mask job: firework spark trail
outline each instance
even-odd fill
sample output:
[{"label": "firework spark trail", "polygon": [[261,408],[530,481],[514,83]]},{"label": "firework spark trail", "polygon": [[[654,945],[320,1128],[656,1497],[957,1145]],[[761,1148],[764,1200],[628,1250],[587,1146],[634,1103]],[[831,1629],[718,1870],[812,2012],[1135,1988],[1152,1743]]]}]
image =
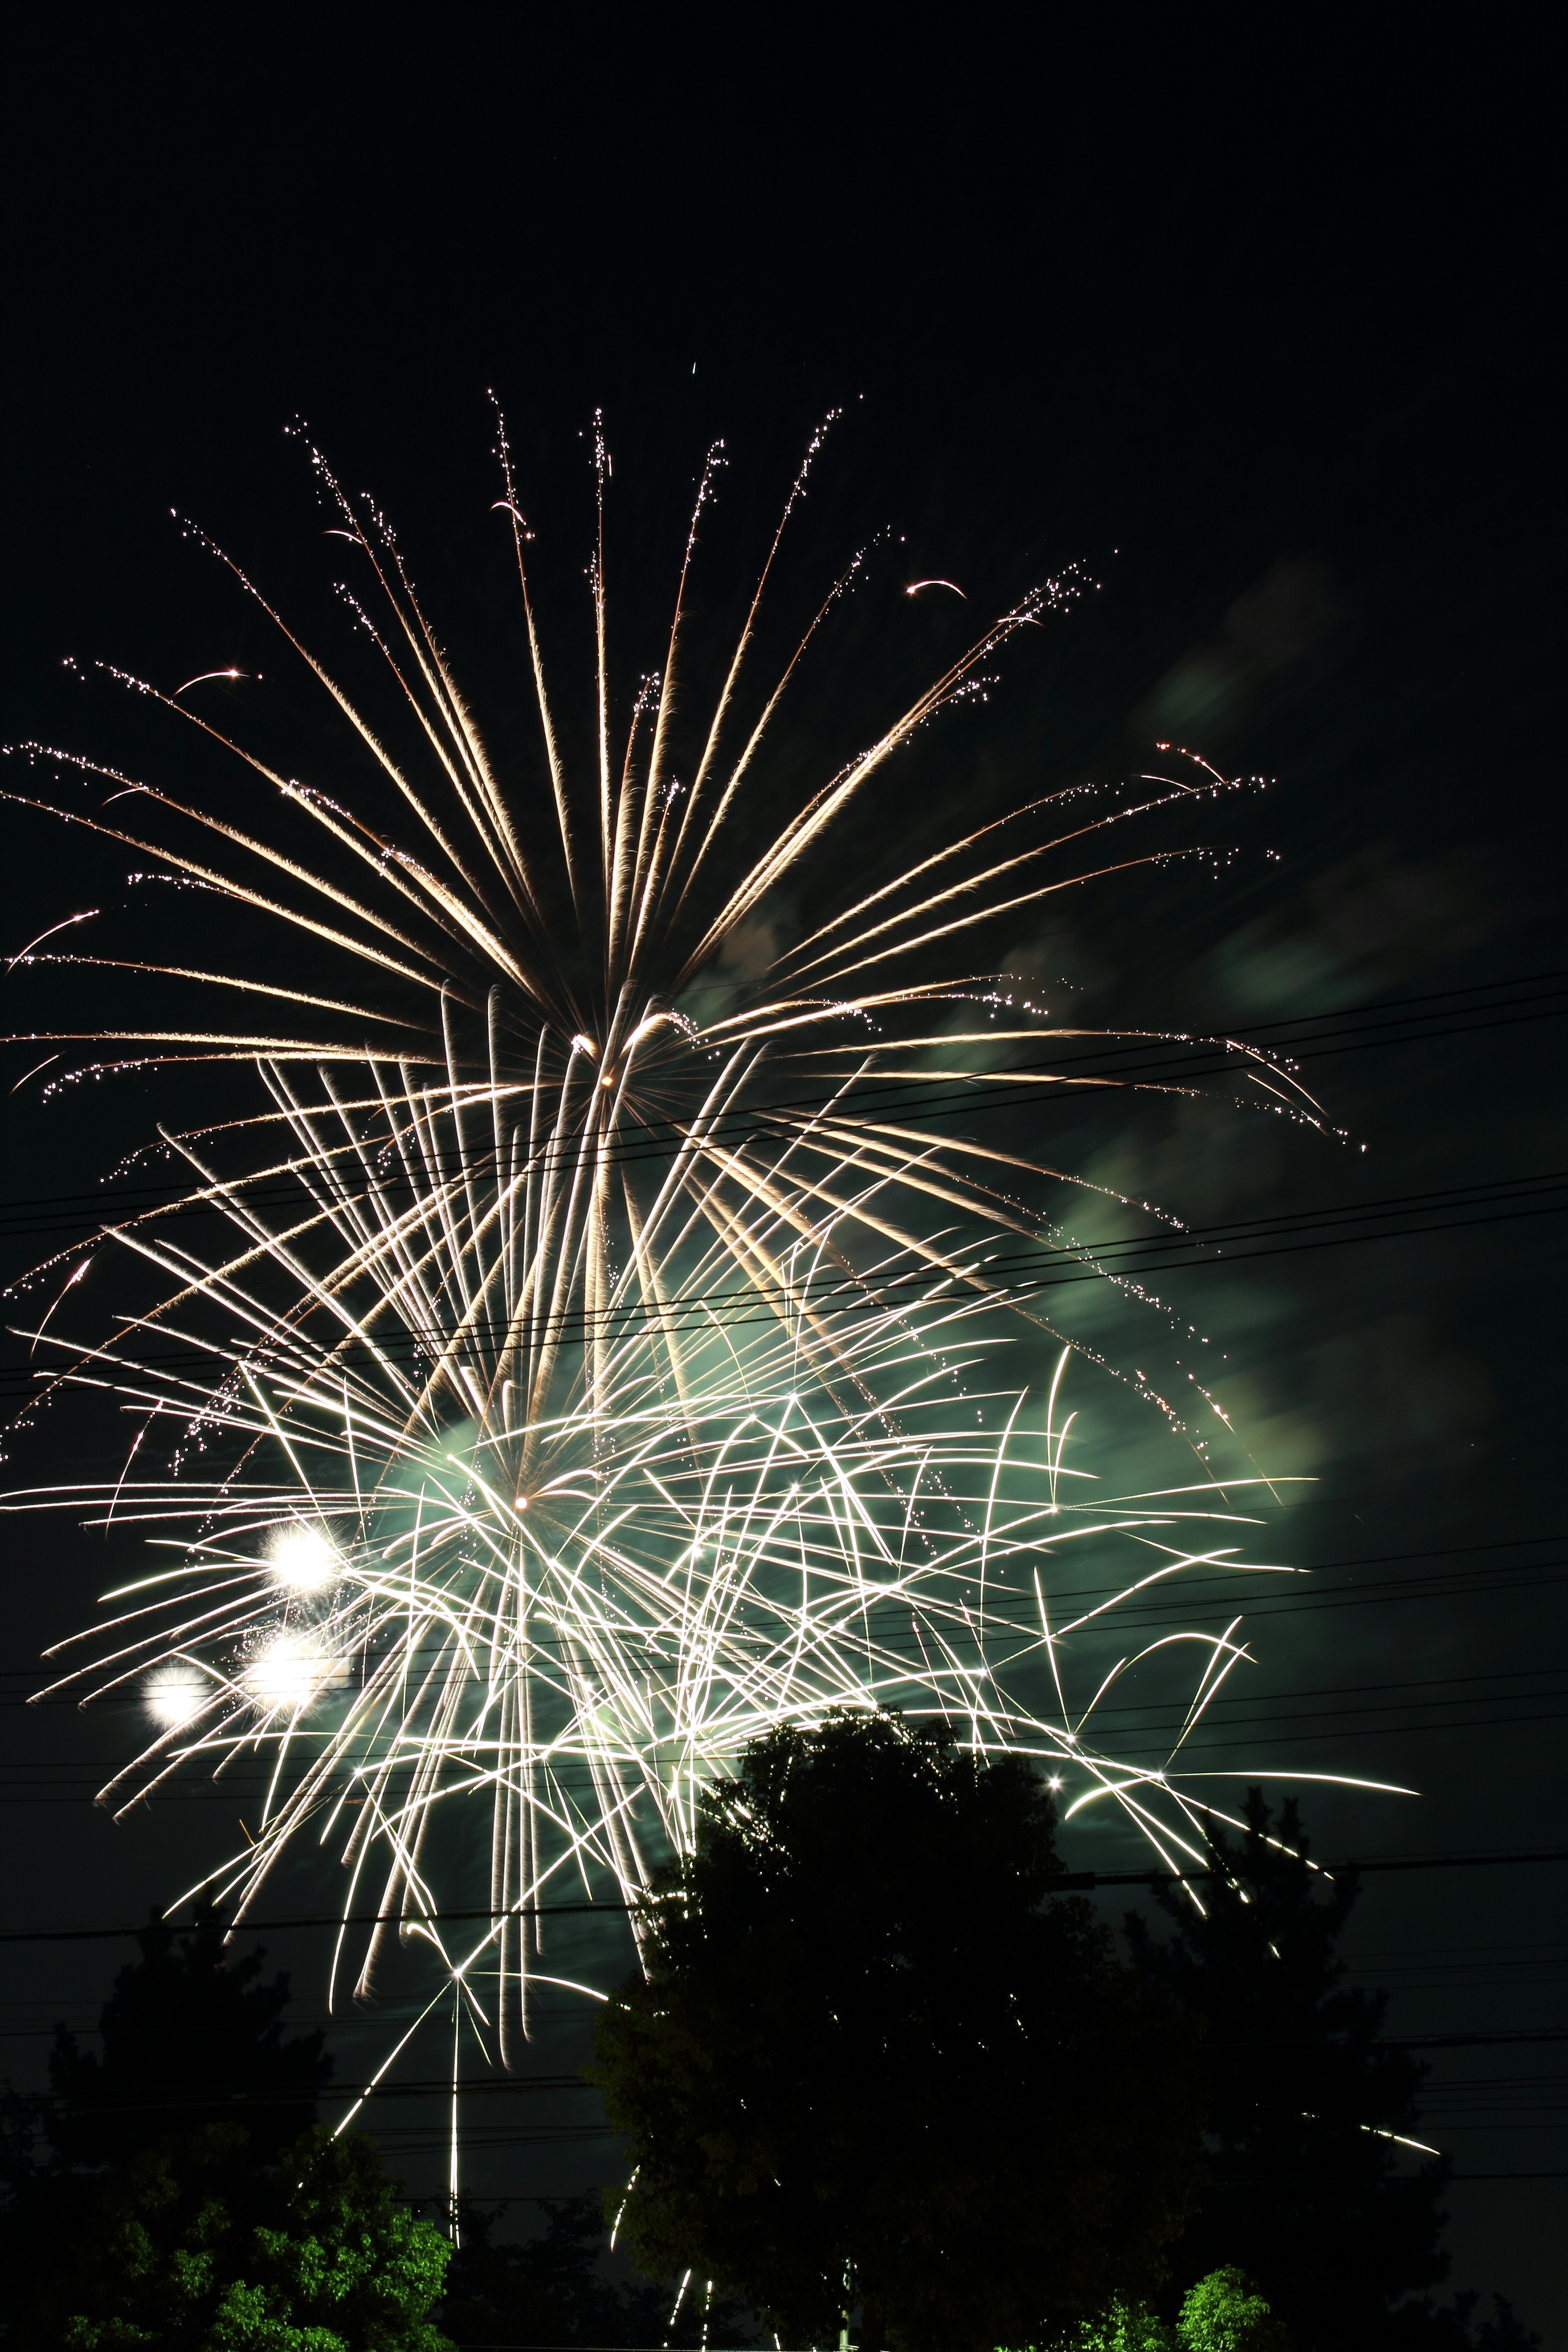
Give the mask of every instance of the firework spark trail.
[{"label": "firework spark trail", "polygon": [[[780,1719],[812,1720],[832,1705],[887,1703],[968,1719],[976,1742],[1069,1761],[1100,1790],[1171,1796],[1174,1832],[1199,1832],[1203,1809],[1152,1769],[1123,1766],[1097,1738],[1092,1717],[1122,1674],[1165,1645],[1146,1643],[1074,1710],[1041,1714],[1028,1700],[1047,1653],[1056,1686],[1081,1627],[1184,1570],[1239,1566],[1240,1513],[1217,1507],[1213,1489],[1123,1498],[1063,1494],[1065,1483],[1096,1484],[1017,1427],[1018,1399],[956,1384],[898,1318],[858,1340],[855,1370],[882,1392],[857,1412],[832,1415],[779,1381],[786,1340],[758,1344],[743,1388],[705,1383],[700,1409],[660,1402],[658,1366],[622,1381],[616,1420],[593,1412],[454,1444],[449,1425],[408,1432],[363,1371],[267,1372],[247,1362],[245,1395],[207,1413],[250,1453],[280,1451],[282,1475],[136,1481],[100,1497],[105,1517],[157,1528],[182,1563],[108,1596],[121,1612],[93,1638],[98,1655],[55,1687],[142,1688],[162,1724],[106,1793],[123,1809],[193,1760],[270,1756],[273,1776],[254,1844],[212,1875],[215,1891],[247,1906],[309,1822],[324,1837],[354,1808],[342,1851],[353,1875],[344,1907],[371,1899],[361,1880],[379,1847],[384,1874],[374,1907],[419,1920],[441,1906],[425,1852],[438,1814],[454,1798],[488,1800],[497,1825],[530,1815],[531,1869],[503,1841],[496,1901],[521,1910],[574,1871],[587,1891],[604,1872],[626,1894],[644,1884],[647,1847],[687,1843],[696,1787],[750,1738]],[[1020,1612],[1043,1563],[1109,1537],[1138,1545],[1153,1564],[1055,1628]],[[1194,1716],[1241,1652],[1231,1632],[1189,1635],[1205,1657]],[[533,1471],[526,1496],[502,1472],[526,1437]],[[974,1423],[977,1399],[1014,1424],[1004,1445]],[[510,1712],[526,1691],[533,1721],[526,1735]],[[74,1487],[51,1498],[76,1510],[90,1498]],[[502,1945],[523,1923],[501,1919],[491,1933]],[[182,1397],[165,1406],[183,1426],[191,1409]]]},{"label": "firework spark trail", "polygon": [[[963,1720],[976,1743],[1069,1762],[1090,1797],[1118,1804],[1167,1861],[1198,1856],[1210,1796],[1171,1773],[1118,1760],[1095,1716],[1139,1656],[1190,1645],[1199,1664],[1184,1741],[1244,1651],[1236,1632],[1174,1635],[1123,1659],[1086,1698],[1075,1643],[1153,1580],[1240,1564],[1233,1493],[1199,1458],[1187,1488],[1107,1500],[1065,1459],[1059,1366],[1044,1416],[994,1363],[1007,1318],[1042,1339],[1051,1328],[985,1260],[999,1237],[1074,1245],[1026,1196],[1068,1171],[914,1125],[920,1092],[999,1067],[1031,1086],[1097,1085],[1042,1067],[1041,1045],[1079,1035],[952,956],[979,924],[1091,878],[1192,852],[1116,850],[1117,827],[1235,788],[1211,770],[1152,779],[1098,814],[1079,792],[1040,797],[916,860],[759,958],[773,892],[830,854],[834,827],[874,775],[974,684],[1016,632],[1073,603],[1074,574],[1026,594],[821,782],[782,801],[765,753],[822,629],[865,565],[856,557],[747,709],[763,595],[806,472],[795,483],[710,711],[686,724],[677,687],[688,582],[721,454],[703,471],[660,671],[644,676],[617,742],[604,540],[607,462],[598,431],[591,752],[580,775],[548,685],[527,571],[528,528],[503,436],[501,456],[544,785],[531,810],[504,787],[384,520],[312,457],[335,529],[369,570],[369,596],[343,595],[389,698],[379,715],[339,681],[231,559],[196,535],[280,632],[358,747],[330,793],[297,782],[174,697],[126,679],[241,767],[288,821],[283,839],[89,761],[49,755],[148,813],[142,826],[16,793],[344,967],[332,992],[178,961],[21,951],[18,967],[69,962],[289,1004],[300,1034],[222,1025],[27,1033],[27,1042],[91,1045],[83,1073],[171,1062],[252,1064],[265,1106],[163,1138],[191,1171],[184,1193],[102,1230],[150,1287],[106,1339],[59,1328],[73,1274],[34,1331],[45,1395],[107,1389],[138,1424],[118,1480],[9,1497],[147,1529],[178,1564],[124,1588],[71,1688],[142,1693],[158,1728],[105,1795],[122,1808],[183,1770],[266,1758],[268,1787],[255,1840],[203,1883],[243,1911],[308,1832],[345,1864],[344,1904],[399,1916],[332,1960],[363,1991],[395,1934],[428,1938],[458,2012],[489,2034],[476,1983],[493,1977],[502,2057],[526,2028],[538,1927],[521,1915],[570,1876],[634,1894],[663,1851],[689,1842],[699,1785],[769,1726],[879,1701]],[[452,1808],[487,1811],[490,1927],[458,1948],[432,1916],[456,1895]],[[1088,1544],[1121,1548],[1092,1610],[1051,1622],[1051,1564]],[[1237,1045],[1234,1068],[1268,1108],[1316,1108],[1279,1061]]]}]

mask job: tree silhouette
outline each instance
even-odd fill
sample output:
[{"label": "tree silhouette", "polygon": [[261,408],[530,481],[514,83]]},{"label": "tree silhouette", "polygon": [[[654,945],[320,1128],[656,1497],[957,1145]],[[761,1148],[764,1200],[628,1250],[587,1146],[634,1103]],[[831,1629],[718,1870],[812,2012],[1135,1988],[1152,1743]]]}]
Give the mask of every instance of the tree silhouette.
[{"label": "tree silhouette", "polygon": [[1175,2258],[1184,2276],[1237,2263],[1254,2277],[1304,2352],[1389,2352],[1392,2347],[1530,2343],[1501,2305],[1497,2335],[1472,2337],[1467,2320],[1473,2297],[1443,2313],[1411,2298],[1444,2277],[1449,2265],[1440,2245],[1447,2160],[1415,2161],[1394,2137],[1413,2135],[1425,2068],[1406,2053],[1381,2042],[1388,1996],[1348,1988],[1336,1947],[1359,1895],[1355,1874],[1314,1871],[1296,1802],[1287,1801],[1276,1821],[1258,1789],[1247,1800],[1243,1841],[1214,1837],[1210,1855],[1217,1875],[1202,1884],[1200,1905],[1180,1891],[1155,1890],[1171,1932],[1158,1938],[1136,1914],[1125,1921],[1133,1962],[1202,2024],[1208,2084],[1209,2182]]},{"label": "tree silhouette", "polygon": [[496,2238],[497,2210],[476,2201],[462,2208],[460,2241],[448,2270],[440,2317],[442,2328],[458,2343],[519,2346],[663,2346],[682,2352],[706,2342],[734,2345],[747,2341],[743,2315],[731,2304],[689,2294],[671,2325],[671,2291],[648,2282],[620,2280],[606,2275],[601,2258],[607,2232],[602,2197],[592,2191],[577,2197],[542,2200],[544,2228],[526,2240]]},{"label": "tree silhouette", "polygon": [[1192,2053],[1167,2004],[1120,1966],[1086,1904],[1049,1897],[1056,1864],[1050,1797],[1029,1762],[963,1751],[948,1727],[914,1730],[891,1714],[834,1716],[817,1731],[777,1730],[746,1750],[735,1778],[700,1797],[696,1852],[666,1873],[641,1924],[647,1975],[626,1982],[599,2021],[596,2070],[612,2123],[631,2136],[637,2170],[622,2226],[634,2260],[656,2274],[709,2277],[776,2315],[799,2343],[836,2328],[848,2265],[868,2352],[886,2330],[910,2351],[978,2352],[1041,2336],[1152,2281],[1190,2200],[1198,2122]]},{"label": "tree silhouette", "polygon": [[121,1969],[100,2015],[100,2052],[84,2052],[62,2024],[48,2066],[55,2095],[46,2113],[45,2135],[63,2163],[89,2167],[122,2161],[163,2133],[195,2131],[210,2123],[244,2124],[253,2163],[268,2165],[310,2126],[332,2068],[320,2032],[284,2038],[281,2021],[291,1994],[286,1973],[262,1983],[263,1948],[239,1958],[225,1950],[226,1924],[214,1907],[204,1906],[191,1930],[180,1933],[156,1918],[139,1933],[142,1958]]},{"label": "tree silhouette", "polygon": [[50,2062],[52,2094],[5,2100],[5,2211],[0,2216],[0,2327],[9,2347],[118,2352],[146,2345],[163,2352],[443,2352],[447,2339],[425,2321],[450,2251],[430,2224],[412,2219],[369,2140],[310,2129],[331,2066],[319,2033],[285,2037],[288,1978],[261,1981],[264,1954],[228,1958],[223,1921],[209,1909],[182,1936],[155,1921],[141,1933],[142,1958],[121,1971],[102,2011],[100,2052],[86,2053],[62,2026]]}]

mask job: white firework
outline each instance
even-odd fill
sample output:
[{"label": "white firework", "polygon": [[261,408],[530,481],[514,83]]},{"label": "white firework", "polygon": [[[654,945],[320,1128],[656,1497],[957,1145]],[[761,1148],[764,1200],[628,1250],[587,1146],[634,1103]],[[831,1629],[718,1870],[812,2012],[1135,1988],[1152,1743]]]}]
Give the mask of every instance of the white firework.
[{"label": "white firework", "polygon": [[[1106,1500],[1068,1456],[1056,1382],[1032,1401],[999,1350],[1056,1338],[1036,1304],[1041,1248],[1075,1248],[1037,1205],[1065,1171],[927,1123],[982,1067],[1017,1092],[1111,1082],[1060,1065],[1067,1027],[963,955],[976,929],[1092,877],[1173,854],[1119,852],[1110,836],[1136,817],[1232,788],[1201,765],[1100,803],[1076,793],[1039,798],[863,887],[833,887],[835,824],[1016,632],[1072,601],[1071,577],[1024,596],[831,775],[800,787],[767,761],[806,660],[858,557],[760,690],[752,690],[762,604],[804,467],[710,707],[678,709],[677,677],[705,470],[663,663],[616,732],[602,526],[591,572],[596,659],[584,773],[564,750],[528,593],[526,529],[503,438],[504,499],[518,562],[521,653],[537,718],[533,793],[498,780],[527,765],[524,745],[492,755],[378,514],[318,473],[381,609],[348,598],[391,697],[377,717],[264,604],[347,732],[330,786],[295,781],[184,705],[140,688],[250,772],[283,823],[254,831],[163,785],[76,761],[111,786],[102,813],[12,795],[92,830],[344,974],[309,990],[254,965],[29,951],[19,963],[92,965],[289,1009],[286,1033],[221,1023],[28,1033],[29,1042],[88,1045],[86,1069],[237,1062],[259,1074],[262,1102],[163,1139],[190,1171],[174,1195],[106,1220],[100,1236],[149,1286],[107,1337],[66,1328],[74,1272],[32,1336],[56,1356],[46,1390],[109,1389],[140,1424],[123,1475],[104,1487],[32,1490],[10,1507],[75,1507],[149,1529],[174,1563],[134,1583],[77,1687],[143,1692],[154,1730],[106,1796],[128,1803],[194,1762],[267,1761],[258,1835],[205,1883],[244,1910],[304,1833],[338,1843],[348,1915],[379,1920],[335,1959],[365,1990],[386,1935],[427,1937],[447,1984],[509,2050],[527,2021],[537,1914],[567,1886],[630,1897],[690,1831],[695,1790],[759,1731],[841,1705],[888,1703],[961,1719],[976,1743],[1054,1759],[1132,1817],[1166,1860],[1197,1856],[1207,1798],[1176,1769],[1121,1762],[1095,1723],[1130,1656],[1106,1673],[1098,1629],[1148,1582],[1239,1564],[1234,1492],[1203,1458],[1179,1490]],[[1185,1739],[1243,1651],[1236,1629],[1165,1635],[1197,1659]],[[1277,1061],[1235,1045],[1235,1073],[1270,1104],[1313,1108]],[[769,914],[783,882],[816,875],[818,918],[782,943]],[[1094,1543],[1096,1597],[1056,1622],[1052,1580]],[[487,1912],[459,1936],[444,1911]]]}]

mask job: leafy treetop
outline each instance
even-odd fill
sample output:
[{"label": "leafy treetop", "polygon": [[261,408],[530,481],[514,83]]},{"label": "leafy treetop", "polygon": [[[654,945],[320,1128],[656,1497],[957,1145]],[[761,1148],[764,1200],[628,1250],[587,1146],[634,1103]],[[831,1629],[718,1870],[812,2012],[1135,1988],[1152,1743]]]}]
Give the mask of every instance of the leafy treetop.
[{"label": "leafy treetop", "polygon": [[95,2229],[85,2232],[55,2299],[61,2315],[46,2340],[82,2352],[452,2352],[447,2338],[425,2318],[439,2292],[450,2249],[439,2231],[409,2212],[373,2144],[360,2134],[332,2138],[319,2126],[284,2153],[260,2218],[242,2219],[230,2192],[237,2167],[243,2172],[246,2134],[237,2126],[207,2125],[195,2133],[137,2154],[98,2194]]},{"label": "leafy treetop", "polygon": [[977,2352],[1075,2320],[1159,2276],[1162,2249],[1188,2211],[1199,2121],[1191,2047],[1164,2002],[1119,1965],[1086,1904],[1050,1897],[1058,1873],[1049,1794],[1026,1759],[976,1756],[945,1725],[915,1729],[889,1712],[837,1714],[816,1730],[777,1729],[745,1751],[734,1778],[700,1797],[695,1852],[667,1870],[641,1923],[646,1975],[626,1981],[601,2018],[595,2051],[610,2122],[630,2136],[637,2171],[623,2225],[634,2261],[658,2276],[694,2271],[767,2311],[800,2342],[836,2328],[850,2265],[865,2352],[887,2336],[910,2351]]}]

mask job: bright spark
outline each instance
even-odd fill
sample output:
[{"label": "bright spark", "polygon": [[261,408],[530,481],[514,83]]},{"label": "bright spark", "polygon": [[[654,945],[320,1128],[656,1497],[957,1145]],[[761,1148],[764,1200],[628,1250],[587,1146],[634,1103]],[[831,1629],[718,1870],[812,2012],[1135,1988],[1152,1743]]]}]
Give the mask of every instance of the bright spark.
[{"label": "bright spark", "polygon": [[286,1633],[278,1634],[260,1650],[244,1675],[244,1685],[267,1713],[278,1708],[297,1708],[305,1706],[326,1685],[342,1675],[340,1663],[310,1638]]},{"label": "bright spark", "polygon": [[171,1664],[153,1671],[142,1686],[145,1702],[155,1721],[168,1729],[178,1729],[192,1721],[201,1709],[212,1687],[195,1669]]},{"label": "bright spark", "polygon": [[335,1549],[320,1528],[294,1523],[280,1529],[269,1542],[268,1557],[272,1573],[279,1586],[299,1593],[321,1591],[332,1584],[342,1570]]},{"label": "bright spark", "polygon": [[236,667],[229,667],[193,677],[173,691],[175,699],[197,684],[216,680],[236,681],[247,678],[255,680],[259,674],[248,674]]}]

